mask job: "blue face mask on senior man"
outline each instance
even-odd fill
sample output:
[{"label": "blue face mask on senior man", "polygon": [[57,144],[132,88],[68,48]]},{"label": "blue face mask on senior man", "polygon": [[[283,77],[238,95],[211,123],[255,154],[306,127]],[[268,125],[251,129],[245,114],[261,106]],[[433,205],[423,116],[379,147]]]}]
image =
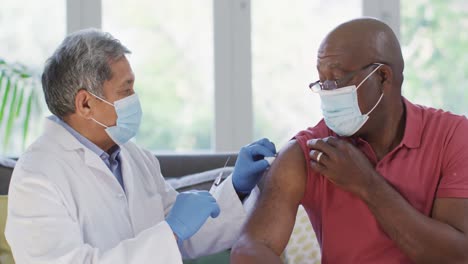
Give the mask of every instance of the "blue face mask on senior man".
[{"label": "blue face mask on senior man", "polygon": [[361,81],[358,86],[352,85],[332,90],[320,90],[318,93],[321,99],[321,107],[324,120],[327,126],[337,134],[341,136],[350,136],[354,134],[365,124],[369,117],[369,114],[375,109],[382,99],[384,95],[382,92],[382,94],[377,102],[371,110],[367,114],[362,114],[358,104],[357,89],[375,72],[383,65],[379,64],[374,70]]},{"label": "blue face mask on senior man", "polygon": [[126,143],[137,134],[141,123],[142,111],[139,99],[137,95],[138,94],[134,94],[119,100],[115,101],[113,104],[107,101],[102,98],[91,93],[92,95],[106,103],[114,107],[117,115],[117,120],[115,126],[107,126],[100,122],[92,118],[93,121],[100,125],[104,127],[106,132],[113,141],[119,145],[122,145]]}]

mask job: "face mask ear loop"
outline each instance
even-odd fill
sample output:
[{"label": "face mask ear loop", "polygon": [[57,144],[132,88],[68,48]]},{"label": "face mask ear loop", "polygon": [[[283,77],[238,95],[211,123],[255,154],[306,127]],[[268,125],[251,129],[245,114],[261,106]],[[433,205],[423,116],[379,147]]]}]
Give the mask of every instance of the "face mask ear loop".
[{"label": "face mask ear loop", "polygon": [[[384,95],[384,93],[382,93],[382,94],[377,102],[374,106],[369,112],[364,115],[365,116],[367,116],[368,117],[373,110],[378,106]],[[352,133],[350,134],[352,135],[356,133],[364,124],[363,124]]]},{"label": "face mask ear loop", "polygon": [[[115,107],[114,104],[113,104],[98,96],[93,93],[88,91],[90,94],[104,102],[110,105],[111,106]],[[102,126],[105,128],[108,128],[108,126],[107,126],[93,118],[91,118],[93,121]]]},{"label": "face mask ear loop", "polygon": [[96,95],[95,94],[88,91],[89,93],[97,98],[111,106],[113,106],[115,105],[102,98]]},{"label": "face mask ear loop", "polygon": [[371,78],[369,77],[373,75],[372,74],[376,72],[383,64],[378,64],[378,67],[376,68],[368,75],[360,82],[356,89],[356,90],[360,88],[363,83],[369,78]]},{"label": "face mask ear loop", "polygon": [[107,126],[93,118],[90,119],[92,120],[98,124],[104,127],[104,128],[108,128],[108,126]]},{"label": "face mask ear loop", "polygon": [[384,93],[382,93],[382,94],[377,102],[371,110],[366,114],[364,115],[369,116],[370,113],[378,106],[384,95]]}]

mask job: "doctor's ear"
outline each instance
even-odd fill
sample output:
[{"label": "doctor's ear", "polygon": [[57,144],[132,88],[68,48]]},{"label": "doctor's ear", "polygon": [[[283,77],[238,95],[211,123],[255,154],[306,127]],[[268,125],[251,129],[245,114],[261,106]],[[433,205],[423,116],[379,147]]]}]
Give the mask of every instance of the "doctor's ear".
[{"label": "doctor's ear", "polygon": [[86,89],[81,89],[76,93],[74,102],[75,104],[75,113],[78,115],[83,117],[87,119],[92,116],[91,115],[91,108],[94,102],[92,95],[85,90]]}]

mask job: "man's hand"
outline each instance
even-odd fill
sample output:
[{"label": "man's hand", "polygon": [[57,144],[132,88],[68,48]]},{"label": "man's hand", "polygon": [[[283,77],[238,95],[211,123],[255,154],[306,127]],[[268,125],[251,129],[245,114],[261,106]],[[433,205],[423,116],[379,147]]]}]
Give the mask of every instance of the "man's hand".
[{"label": "man's hand", "polygon": [[212,197],[210,193],[206,191],[190,191],[181,193],[178,195],[174,204],[166,219],[167,222],[177,237],[182,240],[186,240],[196,233],[210,216],[216,218],[220,213],[220,209],[214,197]]},{"label": "man's hand", "polygon": [[275,145],[267,139],[265,138],[241,148],[235,166],[232,178],[232,181],[235,189],[238,193],[245,194],[249,194],[258,182],[260,179],[263,173],[269,166],[268,161],[264,160],[264,157],[270,157],[275,156],[276,152]]},{"label": "man's hand", "polygon": [[329,180],[338,186],[344,189],[360,196],[365,192],[367,187],[371,185],[372,180],[379,176],[366,156],[357,148],[348,142],[334,137],[329,137],[322,139],[314,139],[307,142],[308,147],[311,149],[309,153],[310,159],[310,165],[312,169],[323,175]]}]

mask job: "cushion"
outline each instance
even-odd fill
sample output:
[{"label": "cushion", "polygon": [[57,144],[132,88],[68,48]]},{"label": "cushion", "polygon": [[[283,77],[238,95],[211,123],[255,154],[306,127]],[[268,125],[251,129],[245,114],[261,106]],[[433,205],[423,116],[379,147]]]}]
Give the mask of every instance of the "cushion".
[{"label": "cushion", "polygon": [[169,184],[175,189],[180,192],[191,190],[209,190],[217,176],[221,174],[223,179],[229,176],[233,171],[235,167],[227,167],[223,168],[219,168],[206,171],[198,173],[186,175],[181,177],[176,178],[172,178],[166,179]]},{"label": "cushion", "polygon": [[14,264],[14,262],[13,257],[11,253],[10,248],[5,238],[4,232],[5,230],[6,219],[7,213],[7,202],[8,200],[6,195],[0,195],[0,263],[3,264]]},{"label": "cushion", "polygon": [[156,156],[159,160],[162,174],[165,177],[179,177],[195,173],[199,173],[207,171],[218,168],[224,167],[227,161],[227,166],[234,166],[237,157],[237,153],[193,153],[191,154],[156,154]]},{"label": "cushion", "polygon": [[299,205],[298,211],[294,228],[291,236],[286,248],[283,253],[282,257],[284,264],[300,264],[304,263],[311,264],[321,264],[321,251],[314,231],[310,222],[307,214],[305,210],[302,205]]},{"label": "cushion", "polygon": [[9,185],[14,166],[15,166],[16,161],[8,158],[0,157],[0,195],[6,195],[8,192]]}]

